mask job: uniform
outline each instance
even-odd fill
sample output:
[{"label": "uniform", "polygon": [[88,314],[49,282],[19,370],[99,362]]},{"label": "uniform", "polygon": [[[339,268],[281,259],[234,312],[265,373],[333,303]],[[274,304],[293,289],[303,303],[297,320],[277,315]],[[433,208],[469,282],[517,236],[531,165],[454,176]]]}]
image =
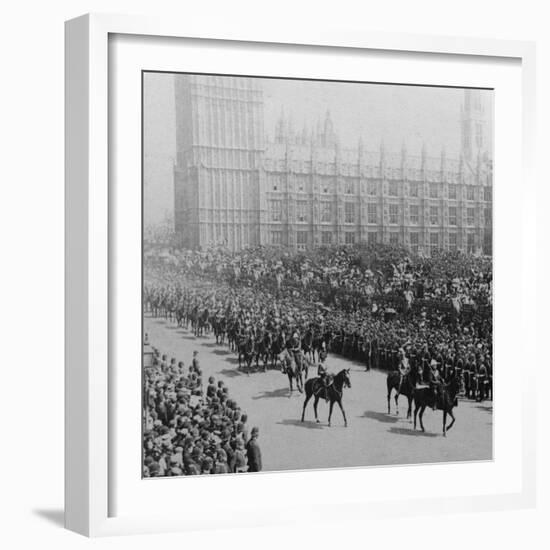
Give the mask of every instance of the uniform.
[{"label": "uniform", "polygon": [[262,464],[261,451],[256,437],[253,436],[249,441],[246,446],[247,455],[248,463],[248,472],[260,472],[262,469]]}]

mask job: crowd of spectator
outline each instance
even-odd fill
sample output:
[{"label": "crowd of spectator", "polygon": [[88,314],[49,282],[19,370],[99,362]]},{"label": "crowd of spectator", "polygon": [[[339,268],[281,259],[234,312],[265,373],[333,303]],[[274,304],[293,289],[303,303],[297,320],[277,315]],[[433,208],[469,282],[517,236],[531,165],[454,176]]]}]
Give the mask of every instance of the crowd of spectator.
[{"label": "crowd of spectator", "polygon": [[[224,251],[185,251],[156,257],[147,263],[146,303],[158,305],[166,314],[181,318],[193,311],[208,311],[211,322],[221,318],[227,330],[236,326],[240,334],[250,333],[257,342],[270,330],[275,341],[281,334],[288,341],[294,333],[303,338],[309,331],[324,340],[328,351],[363,362],[368,368],[395,369],[399,361],[400,349],[404,349],[412,366],[426,366],[434,359],[442,368],[452,367],[474,378],[480,370],[492,378],[492,272],[490,259],[463,254],[439,253],[429,258],[410,256],[397,247],[348,247],[302,252],[261,248],[230,254]],[[365,302],[344,299],[360,292],[369,299]],[[389,295],[398,296],[400,301],[387,302]],[[330,295],[335,290],[341,294]]]},{"label": "crowd of spectator", "polygon": [[292,289],[309,300],[321,301],[327,306],[335,306],[340,310],[352,311],[366,307],[387,307],[392,306],[404,309],[426,306],[443,311],[453,310],[459,312],[465,309],[483,311],[490,316],[492,303],[492,260],[487,257],[448,251],[436,251],[429,257],[413,255],[400,246],[362,244],[353,246],[320,248],[307,251],[298,251],[269,247],[257,247],[234,254],[220,248],[203,251],[153,249],[148,251],[147,264],[175,268],[179,276],[205,277],[239,286],[254,286],[279,291],[283,288]]},{"label": "crowd of spectator", "polygon": [[247,425],[248,419],[235,400],[230,398],[227,386],[221,380],[217,381],[212,375],[205,382],[196,351],[187,370],[182,362],[173,358],[169,361],[154,348],[152,365],[144,368],[144,386],[143,477],[154,477],[252,472],[262,470],[261,455],[258,443],[259,431],[255,426],[249,434]]}]

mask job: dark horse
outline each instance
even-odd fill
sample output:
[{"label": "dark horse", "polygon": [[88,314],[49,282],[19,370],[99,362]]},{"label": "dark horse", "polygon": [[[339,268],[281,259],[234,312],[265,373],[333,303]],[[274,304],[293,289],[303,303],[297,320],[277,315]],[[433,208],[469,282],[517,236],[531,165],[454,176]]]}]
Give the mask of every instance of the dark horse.
[{"label": "dark horse", "polygon": [[[415,405],[414,416],[414,429],[416,429],[417,412],[421,429],[424,432],[425,431],[422,420],[426,407],[432,407],[436,404],[436,408],[443,411],[443,435],[446,436],[446,432],[451,429],[455,422],[455,418],[453,414],[453,409],[458,403],[456,397],[459,391],[459,381],[455,375],[448,383],[442,385],[437,392],[430,386],[426,386],[421,388],[415,388],[413,392],[413,397]],[[448,427],[446,424],[448,414],[452,420]]]},{"label": "dark horse", "polygon": [[334,376],[332,383],[326,387],[321,378],[317,377],[309,379],[305,384],[305,391],[306,395],[303,407],[301,421],[304,421],[305,412],[307,404],[313,395],[314,397],[314,410],[316,422],[319,422],[317,411],[318,402],[321,397],[329,399],[330,405],[328,421],[328,426],[331,427],[331,419],[334,403],[338,403],[343,415],[345,425],[347,428],[347,421],[342,402],[343,392],[344,387],[352,388],[349,375],[349,369],[344,369]]},{"label": "dark horse", "polygon": [[313,346],[314,338],[313,332],[310,328],[305,334],[301,341],[301,348],[304,355],[309,356],[313,362],[315,359],[315,351]]},{"label": "dark horse", "polygon": [[281,356],[281,355],[285,349],[286,343],[285,339],[282,333],[278,333],[280,334],[273,340],[270,352],[270,355],[272,363],[272,368],[277,368],[277,361]]},{"label": "dark horse", "polygon": [[242,359],[244,358],[246,369],[246,374],[248,375],[250,371],[251,366],[254,355],[254,339],[250,335],[239,338],[237,346],[238,352],[238,357],[239,371],[242,367]]},{"label": "dark horse", "polygon": [[199,311],[198,306],[196,306],[193,311],[192,323],[194,331],[194,336],[199,337],[203,335],[203,333],[207,332],[209,316],[208,308],[204,308],[201,314]]},{"label": "dark horse", "polygon": [[407,420],[411,417],[412,402],[415,385],[415,381],[414,381],[411,373],[404,376],[401,382],[401,373],[398,371],[392,371],[388,373],[386,382],[387,386],[387,398],[388,414],[390,414],[390,402],[392,390],[395,390],[395,394],[394,398],[395,400],[396,414],[398,414],[398,400],[400,395],[403,394],[408,399]]},{"label": "dark horse", "polygon": [[264,373],[267,369],[267,366],[269,361],[273,340],[271,332],[266,331],[261,335],[259,336],[255,343],[255,355],[256,369],[260,368],[259,367],[259,362],[261,359],[263,363],[263,367]]}]

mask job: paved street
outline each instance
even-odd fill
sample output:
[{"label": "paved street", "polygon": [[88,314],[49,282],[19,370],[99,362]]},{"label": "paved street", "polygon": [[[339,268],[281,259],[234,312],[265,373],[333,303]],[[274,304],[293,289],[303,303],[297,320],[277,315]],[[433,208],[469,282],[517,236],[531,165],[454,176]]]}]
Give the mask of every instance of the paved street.
[{"label": "paved street", "polygon": [[329,355],[327,362],[329,370],[335,373],[344,368],[350,368],[352,388],[344,390],[344,403],[349,425],[345,429],[339,408],[335,404],[331,427],[327,426],[328,406],[323,400],[319,404],[320,424],[315,424],[312,401],[308,405],[305,423],[300,423],[303,395],[295,391],[290,396],[287,377],[278,371],[251,373],[249,377],[237,370],[237,358],[224,346],[216,345],[213,336],[195,338],[192,333],[163,320],[145,317],[145,328],[151,343],[162,352],[189,365],[194,349],[199,351],[204,382],[210,375],[225,381],[231,396],[249,416],[249,429],[255,425],[259,427],[264,470],[281,470],[398,464],[492,459],[492,402],[478,403],[461,400],[455,409],[456,423],[445,439],[441,434],[442,412],[427,409],[424,416],[425,433],[413,430],[412,422],[405,419],[407,402],[403,396],[400,400],[399,416],[395,415],[392,398],[392,415],[387,415],[385,374],[377,371],[365,372],[364,367],[334,355]]}]

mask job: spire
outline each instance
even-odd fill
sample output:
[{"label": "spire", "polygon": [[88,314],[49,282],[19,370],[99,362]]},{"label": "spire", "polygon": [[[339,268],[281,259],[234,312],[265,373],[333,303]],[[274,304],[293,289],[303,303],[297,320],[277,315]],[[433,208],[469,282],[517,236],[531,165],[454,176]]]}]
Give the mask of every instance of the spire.
[{"label": "spire", "polygon": [[322,142],[322,136],[321,121],[319,115],[318,117],[316,129],[316,140],[317,144],[321,144]]},{"label": "spire", "polygon": [[275,133],[275,143],[283,143],[285,140],[285,124],[284,107],[281,107],[281,112],[278,120],[276,124]]},{"label": "spire", "polygon": [[385,156],[385,151],[386,151],[384,139],[382,136],[380,143],[380,155],[381,161]]},{"label": "spire", "polygon": [[301,134],[301,142],[303,145],[307,144],[308,140],[308,136],[309,134],[305,118],[304,120],[303,127]]},{"label": "spire", "polygon": [[330,110],[327,108],[325,116],[324,128],[326,134],[332,131],[333,127],[331,117]]},{"label": "spire", "polygon": [[427,156],[427,150],[425,141],[423,141],[421,152],[421,162],[422,168],[425,168]]},{"label": "spire", "polygon": [[401,150],[401,169],[404,174],[406,166],[407,160],[407,150],[405,140],[402,141]]},{"label": "spire", "polygon": [[331,117],[330,111],[328,108],[326,111],[324,124],[323,129],[323,144],[328,147],[335,146],[337,140],[335,135],[333,123]]},{"label": "spire", "polygon": [[286,126],[287,128],[287,133],[286,138],[287,136],[287,141],[289,141],[293,144],[295,136],[294,127],[294,123],[292,118],[292,114],[290,113],[287,118],[287,122]]}]

